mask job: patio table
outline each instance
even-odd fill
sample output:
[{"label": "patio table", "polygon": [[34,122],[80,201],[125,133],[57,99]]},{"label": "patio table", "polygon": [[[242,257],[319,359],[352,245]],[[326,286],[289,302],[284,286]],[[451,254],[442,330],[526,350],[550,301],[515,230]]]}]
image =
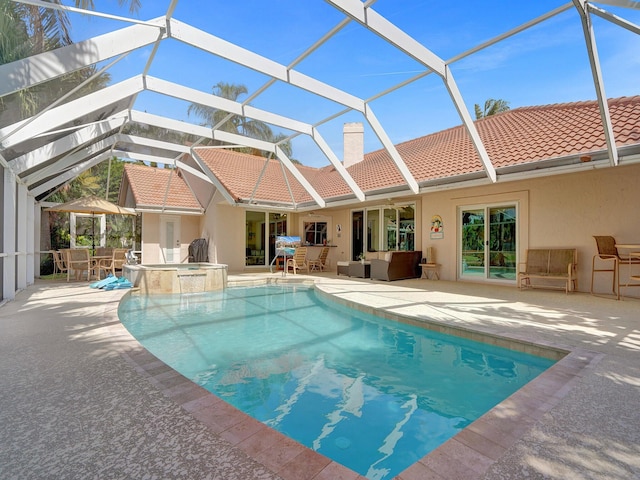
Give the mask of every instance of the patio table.
[{"label": "patio table", "polygon": [[[627,283],[623,287],[640,287],[640,283],[630,283],[631,280],[640,281],[640,275],[634,275],[632,271],[632,265],[636,265],[640,264],[640,244],[615,244],[615,247],[620,250],[625,250],[627,257],[625,262],[621,261],[629,266],[629,275],[627,279]],[[622,297],[622,294],[619,295]]]},{"label": "patio table", "polygon": [[112,255],[94,255],[90,257],[91,263],[91,269],[94,273],[97,280],[100,280],[100,267],[104,264],[101,262],[105,262],[105,264],[112,259]]},{"label": "patio table", "polygon": [[[640,251],[635,251],[637,252],[633,252],[629,253],[629,256],[632,257],[640,259]],[[640,275],[630,275],[631,279],[638,281],[640,281]]]}]

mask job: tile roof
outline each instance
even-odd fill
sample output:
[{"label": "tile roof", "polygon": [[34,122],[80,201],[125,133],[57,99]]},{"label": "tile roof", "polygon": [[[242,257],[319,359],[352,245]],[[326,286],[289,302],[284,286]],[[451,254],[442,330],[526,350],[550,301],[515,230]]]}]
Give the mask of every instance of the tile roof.
[{"label": "tile roof", "polygon": [[[607,150],[597,101],[581,102],[518,108],[474,122],[480,137],[495,168],[530,165],[532,169],[536,162]],[[222,149],[195,148],[196,154],[204,161],[227,191],[238,201],[253,199],[257,202],[299,204],[313,201],[300,183],[278,161]],[[455,127],[395,145],[417,183],[421,183],[469,174],[484,175],[483,167],[464,126]],[[346,169],[363,191],[367,194],[384,189],[402,186],[406,183],[386,150],[378,150],[365,155],[363,161]],[[609,99],[610,114],[617,146],[640,144],[640,96]],[[298,170],[324,199],[353,195],[349,187],[332,165],[316,168],[298,165]]]},{"label": "tile roof", "polygon": [[[597,101],[582,102],[518,108],[474,122],[480,137],[495,168],[519,165],[573,155],[606,150],[606,144]],[[418,182],[482,171],[480,160],[462,125],[397,145],[397,149]],[[617,146],[640,143],[640,95],[609,100],[610,114]],[[383,150],[369,155],[388,156]]]},{"label": "tile roof", "polygon": [[[175,170],[167,169],[155,168],[137,164],[124,164],[124,177],[129,184],[134,198],[136,207],[162,207],[203,210],[201,206],[184,180]],[[165,192],[167,196],[165,204]],[[167,194],[167,184],[169,189]]]},{"label": "tile roof", "polygon": [[[225,188],[237,201],[254,199],[263,202],[298,204],[312,201],[312,197],[308,194],[300,182],[277,160],[268,160],[263,157],[255,156],[224,149],[202,147],[194,149],[196,153],[207,165]],[[312,184],[320,196],[327,197],[350,193],[350,190],[340,175],[330,166],[319,169],[302,165],[296,165],[303,177]]]}]

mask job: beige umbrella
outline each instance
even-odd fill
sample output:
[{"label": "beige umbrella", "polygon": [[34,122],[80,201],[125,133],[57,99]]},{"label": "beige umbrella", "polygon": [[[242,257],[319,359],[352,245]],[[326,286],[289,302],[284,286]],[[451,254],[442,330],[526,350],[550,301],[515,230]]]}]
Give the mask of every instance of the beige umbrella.
[{"label": "beige umbrella", "polygon": [[[82,213],[94,215],[99,214],[110,214],[133,215],[137,214],[132,209],[121,207],[113,203],[94,195],[92,196],[84,197],[77,199],[52,207],[46,209],[46,211],[68,212],[77,213]],[[95,249],[94,223],[92,219],[92,249]]]}]

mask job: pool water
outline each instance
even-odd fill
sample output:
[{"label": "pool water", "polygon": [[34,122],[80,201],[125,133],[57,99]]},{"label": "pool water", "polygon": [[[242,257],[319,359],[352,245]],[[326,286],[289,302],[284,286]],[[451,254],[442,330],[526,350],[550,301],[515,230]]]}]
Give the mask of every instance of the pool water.
[{"label": "pool water", "polygon": [[280,285],[230,289],[195,295],[127,296],[120,305],[119,315],[122,322],[144,347],[173,368],[239,409],[301,443],[371,479],[390,479],[453,436],[487,411],[552,365],[554,361],[372,316],[317,297],[312,287],[296,285]]}]

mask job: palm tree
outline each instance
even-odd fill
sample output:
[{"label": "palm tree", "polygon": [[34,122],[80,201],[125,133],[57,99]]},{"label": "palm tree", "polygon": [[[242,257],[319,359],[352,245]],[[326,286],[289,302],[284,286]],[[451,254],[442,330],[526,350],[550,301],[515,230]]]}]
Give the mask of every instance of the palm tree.
[{"label": "palm tree", "polygon": [[[202,119],[202,125],[212,128],[217,126],[220,130],[262,140],[273,143],[281,142],[287,137],[281,133],[275,134],[266,123],[239,115],[234,114],[215,108],[194,103],[188,107],[188,115],[192,114]],[[220,82],[212,87],[212,93],[219,97],[237,102],[240,97],[247,94],[248,90],[245,85]],[[290,141],[285,141],[279,144],[280,148],[290,157],[292,153],[292,147]],[[241,148],[240,151],[247,153],[266,156],[266,152],[262,152],[247,148]]]},{"label": "palm tree", "polygon": [[478,104],[475,104],[475,111],[476,119],[478,120],[483,118],[510,110],[509,102],[501,99],[489,99],[485,101],[484,108],[483,110]]},{"label": "palm tree", "polygon": [[[73,43],[70,34],[70,23],[65,11],[12,2],[11,0],[0,0],[0,60],[0,64],[8,63]],[[0,125],[6,125],[35,114],[39,110],[94,75],[96,68],[91,66],[50,81],[4,97],[0,98]],[[111,80],[109,74],[104,74],[92,81],[91,90],[103,87]],[[118,0],[120,6],[128,3],[130,12],[135,13],[140,9],[140,0]],[[94,9],[93,0],[75,0],[75,6],[87,9]],[[75,93],[74,99],[88,92],[89,88]],[[62,4],[61,0],[49,0],[55,4]]]}]

